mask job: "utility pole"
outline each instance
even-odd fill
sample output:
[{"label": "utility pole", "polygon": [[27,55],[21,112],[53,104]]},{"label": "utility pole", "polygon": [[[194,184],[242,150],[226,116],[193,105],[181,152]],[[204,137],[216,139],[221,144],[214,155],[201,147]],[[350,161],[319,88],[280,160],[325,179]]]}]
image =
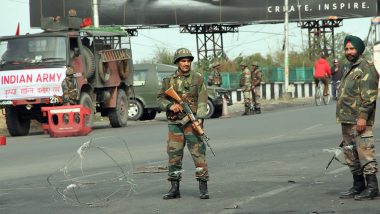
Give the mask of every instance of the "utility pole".
[{"label": "utility pole", "polygon": [[93,11],[93,15],[94,27],[98,28],[99,26],[99,17],[98,4],[98,0],[93,0],[92,7]]},{"label": "utility pole", "polygon": [[289,90],[289,27],[288,25],[289,21],[288,4],[288,0],[285,0],[284,6],[285,8],[284,28],[285,33],[284,46],[284,73],[285,77],[284,78],[285,83],[284,86],[284,92],[285,97],[288,97],[290,91]]}]

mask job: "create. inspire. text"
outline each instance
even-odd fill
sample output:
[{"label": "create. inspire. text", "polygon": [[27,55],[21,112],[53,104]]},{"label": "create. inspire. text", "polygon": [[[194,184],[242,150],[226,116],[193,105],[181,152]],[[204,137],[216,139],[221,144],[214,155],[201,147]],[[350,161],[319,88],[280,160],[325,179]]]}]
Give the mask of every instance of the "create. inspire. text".
[{"label": "create. inspire. text", "polygon": [[[357,2],[342,2],[338,3],[334,2],[326,3],[321,3],[313,5],[306,4],[302,5],[289,5],[288,7],[288,11],[291,12],[299,12],[297,11],[306,12],[310,12],[315,10],[320,11],[327,11],[348,10],[354,10],[369,9],[369,6],[366,1],[359,1]],[[282,5],[275,5],[273,6],[268,6],[267,8],[267,12],[270,13],[281,13],[285,12],[285,7]]]}]

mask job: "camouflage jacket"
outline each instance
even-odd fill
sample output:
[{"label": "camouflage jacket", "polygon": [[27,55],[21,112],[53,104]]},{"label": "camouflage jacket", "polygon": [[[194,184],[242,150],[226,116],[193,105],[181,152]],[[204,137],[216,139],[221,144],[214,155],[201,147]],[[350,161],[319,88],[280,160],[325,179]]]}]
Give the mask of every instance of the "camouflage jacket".
[{"label": "camouflage jacket", "polygon": [[371,64],[363,58],[361,56],[356,63],[350,64],[349,68],[342,78],[341,83],[338,89],[338,96],[336,110],[336,115],[337,123],[341,123],[356,124],[358,118],[362,118],[366,120],[368,125],[373,125],[374,123],[376,106],[376,102],[378,94],[378,86],[379,76],[373,64]]},{"label": "camouflage jacket", "polygon": [[252,82],[253,86],[259,86],[261,82],[262,78],[262,76],[261,72],[258,68],[253,71],[252,72]]},{"label": "camouflage jacket", "polygon": [[163,79],[162,86],[158,94],[157,101],[161,110],[166,111],[167,116],[168,120],[172,123],[180,123],[180,120],[186,116],[183,112],[175,113],[169,110],[171,105],[175,102],[169,97],[165,93],[166,90],[172,86],[173,88],[181,98],[184,102],[188,103],[192,111],[196,116],[198,118],[204,118],[207,114],[207,104],[208,98],[207,89],[204,83],[204,79],[200,73],[192,71],[188,73],[183,75],[177,71],[172,75]]},{"label": "camouflage jacket", "polygon": [[244,70],[243,70],[240,80],[240,86],[241,86],[243,91],[250,91],[252,86],[252,80],[251,71],[247,68]]},{"label": "camouflage jacket", "polygon": [[211,71],[210,75],[208,77],[208,85],[212,86],[216,86],[220,87],[222,83],[222,80],[221,73],[217,71]]}]

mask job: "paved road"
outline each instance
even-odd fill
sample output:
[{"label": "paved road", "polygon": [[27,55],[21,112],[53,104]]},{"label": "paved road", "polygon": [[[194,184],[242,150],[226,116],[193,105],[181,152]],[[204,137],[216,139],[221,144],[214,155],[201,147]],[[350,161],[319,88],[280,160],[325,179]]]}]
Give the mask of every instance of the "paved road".
[{"label": "paved road", "polygon": [[[165,165],[166,161],[165,145],[167,124],[161,120],[131,123],[127,128],[115,129],[99,126],[89,136],[81,137],[52,139],[45,135],[35,135],[27,137],[8,138],[8,145],[0,148],[0,213],[380,213],[378,200],[359,202],[352,200],[340,200],[337,196],[339,192],[348,189],[352,182],[347,168],[335,161],[326,173],[324,169],[331,155],[323,150],[337,146],[339,139],[339,127],[335,122],[335,105],[317,107],[310,105],[280,109],[253,116],[238,116],[222,119],[211,119],[206,121],[206,131],[211,139],[211,143],[217,156],[215,157],[208,153],[211,180],[209,184],[211,200],[199,200],[198,195],[197,184],[193,177],[193,166],[186,150],[183,178],[181,185],[182,199],[163,201],[161,196],[169,190],[169,184],[166,180],[166,173],[141,173]],[[118,149],[122,148],[112,143],[115,136],[124,139],[127,143],[135,164],[133,178],[136,185],[136,192],[125,198],[114,198],[104,207],[74,206],[58,198],[53,198],[54,192],[47,186],[47,177],[53,174],[75,155],[77,150],[86,140],[104,138],[109,147]],[[111,170],[102,157],[95,155],[86,170],[100,174]],[[95,199],[104,195],[108,187],[116,187],[108,181],[92,189],[92,193],[83,197]],[[378,138],[380,130],[376,128],[375,133]]]}]

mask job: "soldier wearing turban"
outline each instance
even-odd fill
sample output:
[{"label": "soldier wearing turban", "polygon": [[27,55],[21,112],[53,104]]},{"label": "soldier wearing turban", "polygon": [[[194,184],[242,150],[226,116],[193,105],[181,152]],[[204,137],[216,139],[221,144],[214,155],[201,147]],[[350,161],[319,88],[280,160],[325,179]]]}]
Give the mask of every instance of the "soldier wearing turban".
[{"label": "soldier wearing turban", "polygon": [[336,116],[337,122],[341,124],[342,130],[342,147],[346,162],[353,176],[353,185],[348,191],[341,193],[341,198],[354,198],[355,200],[372,199],[378,195],[378,184],[376,175],[378,170],[375,155],[375,149],[373,127],[375,119],[376,103],[378,95],[378,84],[379,76],[373,64],[368,62],[362,55],[365,49],[364,43],[359,37],[348,35],[344,40],[344,50],[346,58],[349,62],[349,66],[342,79],[338,91],[336,111]]}]

